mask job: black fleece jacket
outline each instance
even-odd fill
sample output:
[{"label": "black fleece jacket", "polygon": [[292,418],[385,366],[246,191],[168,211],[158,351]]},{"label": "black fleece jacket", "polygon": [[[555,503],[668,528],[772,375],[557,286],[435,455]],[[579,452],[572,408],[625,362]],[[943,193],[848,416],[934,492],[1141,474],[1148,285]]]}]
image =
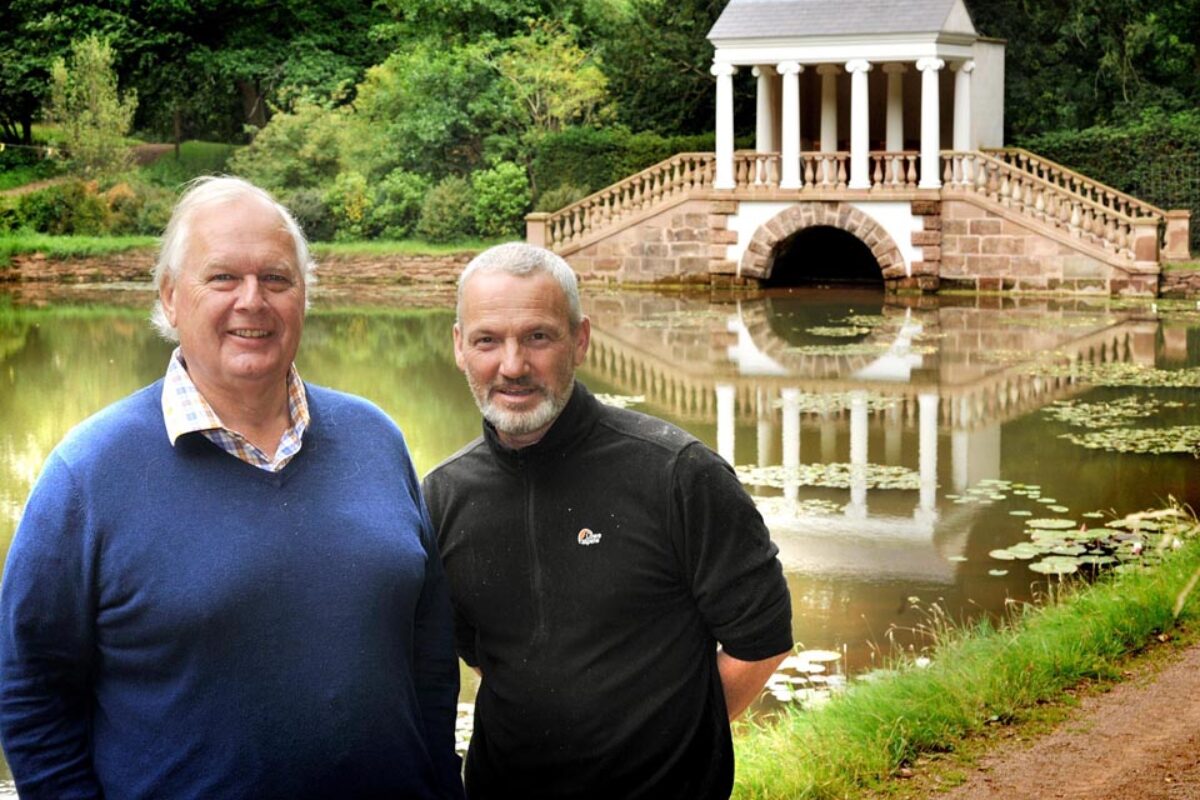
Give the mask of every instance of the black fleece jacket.
[{"label": "black fleece jacket", "polygon": [[791,648],[790,600],[786,583],[763,521],[727,463],[685,431],[646,414],[606,407],[577,382],[569,403],[542,440],[522,450],[506,449],[486,422],[482,436],[434,470],[423,484],[455,605],[457,650],[465,661],[483,672],[465,778],[470,798],[728,798],[732,787],[733,757],[725,702],[715,659],[718,642],[734,658],[758,661]]}]

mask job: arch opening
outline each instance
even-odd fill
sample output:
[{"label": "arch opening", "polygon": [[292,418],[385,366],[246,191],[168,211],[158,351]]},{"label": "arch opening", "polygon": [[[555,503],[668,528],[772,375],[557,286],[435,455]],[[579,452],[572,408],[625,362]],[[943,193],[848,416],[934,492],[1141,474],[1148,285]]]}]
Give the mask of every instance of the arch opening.
[{"label": "arch opening", "polygon": [[828,285],[883,288],[884,283],[882,269],[869,247],[853,234],[836,227],[825,225],[817,225],[802,229],[777,245],[770,275],[764,283],[765,287],[806,287]]}]

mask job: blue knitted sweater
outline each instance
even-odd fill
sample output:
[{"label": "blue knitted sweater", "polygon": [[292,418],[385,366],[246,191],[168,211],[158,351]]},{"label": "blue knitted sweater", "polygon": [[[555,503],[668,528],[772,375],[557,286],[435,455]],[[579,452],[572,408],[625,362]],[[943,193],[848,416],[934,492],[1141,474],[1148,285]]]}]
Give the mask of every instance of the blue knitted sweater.
[{"label": "blue knitted sweater", "polygon": [[306,385],[312,420],[299,454],[278,474],[239,462],[198,434],[184,435],[172,448],[163,424],[160,381],[109,407],[75,429],[51,454],[29,500],[11,548],[0,591],[0,738],[22,798],[437,798],[462,796],[453,733],[458,681],[446,584],[413,468],[400,432],[380,410],[364,400]]}]

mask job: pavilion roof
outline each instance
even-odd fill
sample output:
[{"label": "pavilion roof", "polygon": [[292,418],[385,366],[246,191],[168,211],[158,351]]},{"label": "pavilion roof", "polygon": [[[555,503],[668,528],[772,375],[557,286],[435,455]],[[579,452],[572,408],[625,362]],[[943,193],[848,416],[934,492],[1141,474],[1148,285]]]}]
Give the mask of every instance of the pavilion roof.
[{"label": "pavilion roof", "polygon": [[962,0],[730,0],[708,35],[709,40],[806,38],[848,36],[954,33],[976,35],[975,30]]}]

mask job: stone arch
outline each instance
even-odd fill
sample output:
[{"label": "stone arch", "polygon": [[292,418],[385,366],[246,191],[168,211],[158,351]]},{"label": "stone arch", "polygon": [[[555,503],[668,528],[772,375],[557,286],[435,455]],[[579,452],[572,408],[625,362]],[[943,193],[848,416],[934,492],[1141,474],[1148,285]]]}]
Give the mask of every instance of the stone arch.
[{"label": "stone arch", "polygon": [[804,202],[790,206],[759,227],[752,237],[739,263],[739,276],[764,280],[771,277],[780,245],[804,229],[816,226],[829,226],[848,232],[866,244],[878,263],[885,281],[890,281],[907,276],[902,254],[892,238],[882,226],[866,213],[844,202]]}]

